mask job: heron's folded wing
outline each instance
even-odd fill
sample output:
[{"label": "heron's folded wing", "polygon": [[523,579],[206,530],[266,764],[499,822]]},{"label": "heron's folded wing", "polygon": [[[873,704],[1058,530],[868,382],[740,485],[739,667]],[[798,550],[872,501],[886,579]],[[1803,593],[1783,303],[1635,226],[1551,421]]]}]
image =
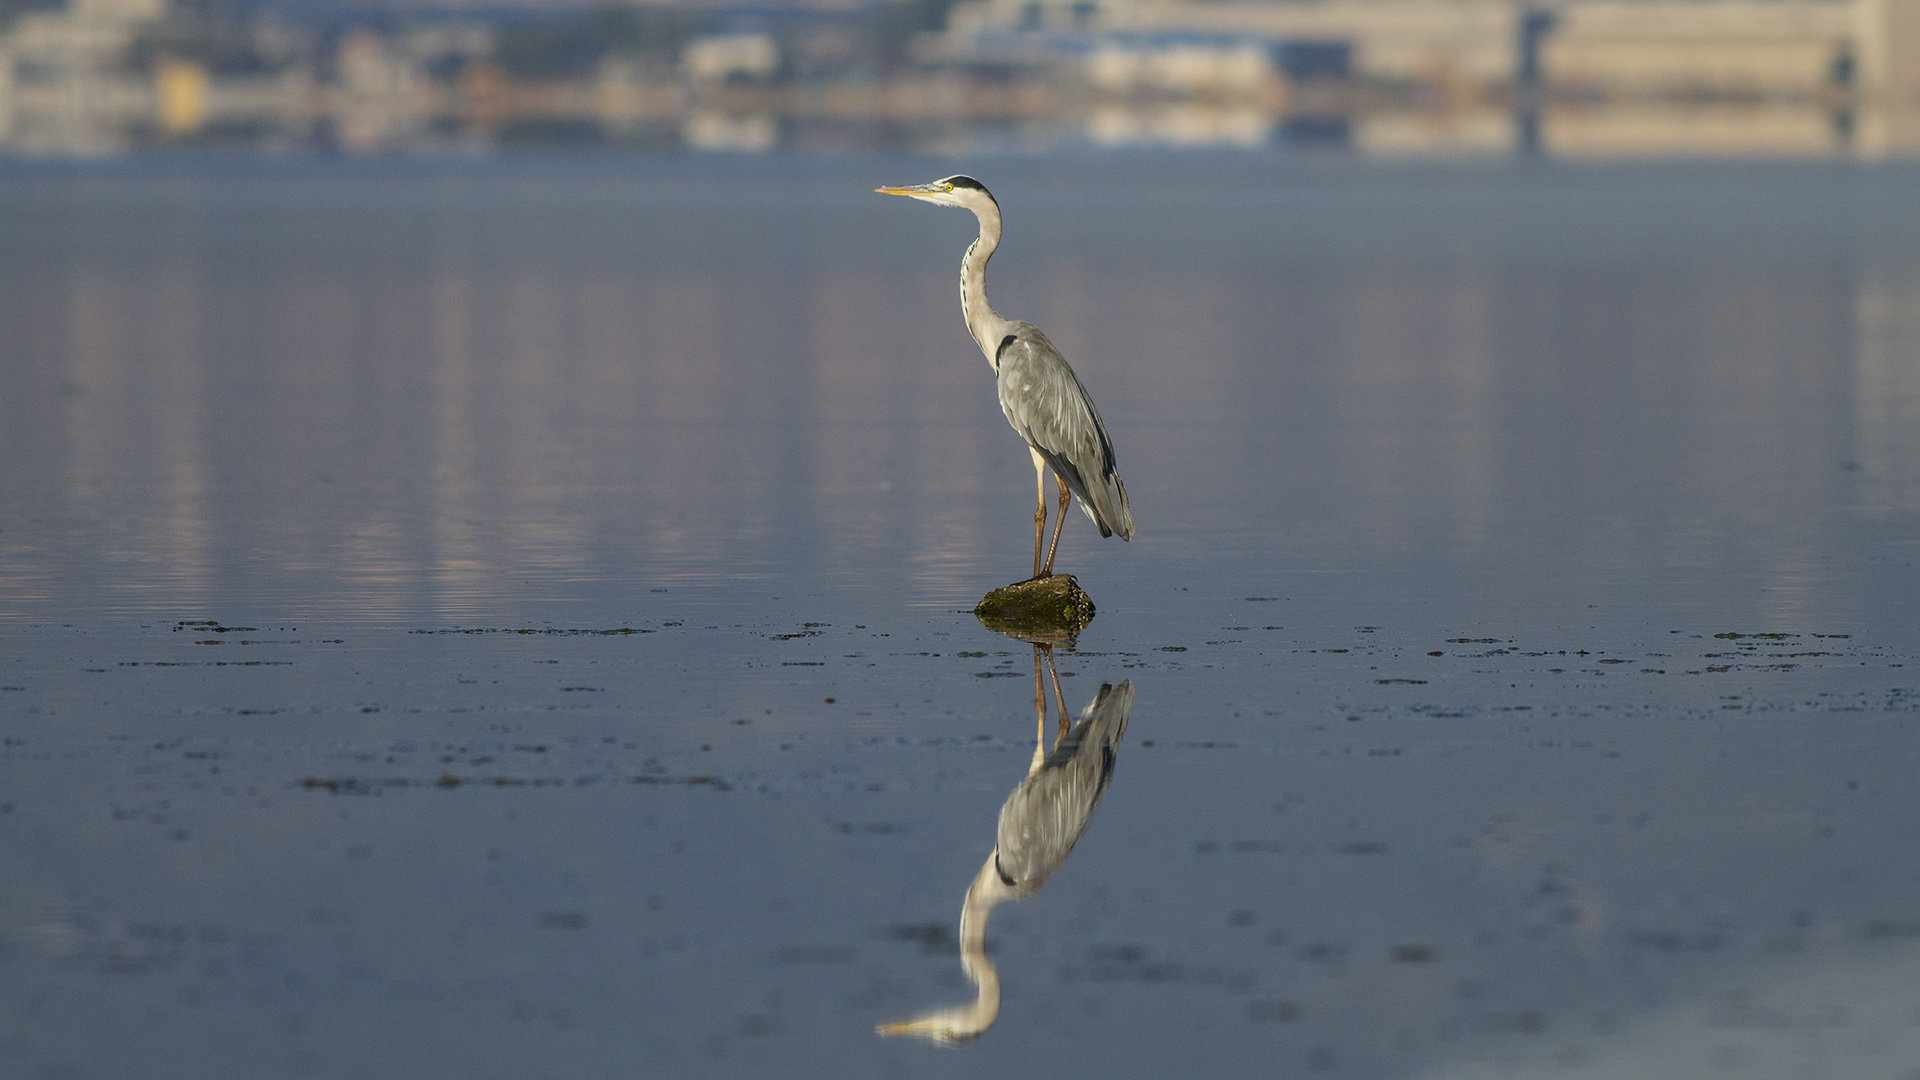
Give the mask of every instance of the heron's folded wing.
[{"label": "heron's folded wing", "polygon": [[1105,534],[1116,533],[1127,539],[1132,535],[1132,522],[1123,484],[1118,473],[1111,441],[1092,401],[1065,358],[1036,327],[1017,322],[1000,345],[996,355],[1000,404],[1011,425],[1045,458]]}]

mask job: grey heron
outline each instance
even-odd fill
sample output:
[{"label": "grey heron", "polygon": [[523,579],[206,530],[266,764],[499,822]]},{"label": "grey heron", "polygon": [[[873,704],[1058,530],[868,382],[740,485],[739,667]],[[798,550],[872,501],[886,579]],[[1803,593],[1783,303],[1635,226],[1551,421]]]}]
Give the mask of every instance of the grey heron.
[{"label": "grey heron", "polygon": [[[1063,863],[1086,828],[1107,787],[1133,702],[1133,687],[1125,680],[1117,687],[1103,685],[1070,729],[1059,732],[1050,753],[1046,749],[1046,701],[1040,678],[1041,650],[1046,650],[1048,672],[1053,675],[1050,647],[1035,645],[1035,707],[1040,730],[1030,771],[1000,809],[995,847],[968,888],[962,907],[959,934],[962,969],[977,987],[975,1001],[931,1011],[913,1018],[877,1026],[880,1035],[912,1035],[951,1045],[977,1038],[995,1023],[1002,1002],[998,972],[985,951],[986,924],[993,908],[1003,901],[1024,899],[1036,893]],[[1053,684],[1063,729],[1068,720],[1056,673]]]},{"label": "grey heron", "polygon": [[[979,235],[964,254],[961,275],[961,300],[966,327],[995,371],[1000,405],[1011,426],[1027,441],[1036,471],[1034,579],[1049,577],[1067,510],[1075,496],[1104,537],[1115,535],[1130,541],[1133,526],[1124,485],[1117,471],[1113,446],[1092,400],[1061,353],[1034,324],[1002,318],[985,298],[984,269],[1003,236],[999,203],[978,180],[963,174],[925,184],[876,188],[877,192],[971,210],[979,222]],[[1047,516],[1046,475],[1050,468],[1058,485],[1059,507],[1052,542],[1041,556]]]}]

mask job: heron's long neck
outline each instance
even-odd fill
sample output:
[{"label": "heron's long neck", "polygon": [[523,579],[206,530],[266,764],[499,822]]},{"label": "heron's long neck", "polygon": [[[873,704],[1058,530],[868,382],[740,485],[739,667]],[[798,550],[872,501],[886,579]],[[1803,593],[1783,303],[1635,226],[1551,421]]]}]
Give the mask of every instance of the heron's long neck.
[{"label": "heron's long neck", "polygon": [[876,1031],[883,1035],[917,1035],[950,1044],[966,1041],[981,1035],[995,1023],[1001,1006],[1001,989],[997,971],[984,949],[987,920],[992,908],[1012,895],[999,876],[996,849],[988,858],[966,894],[960,922],[960,951],[963,970],[978,988],[975,1000],[971,1003],[933,1010],[911,1019],[878,1025]]},{"label": "heron's long neck", "polygon": [[984,1031],[993,1024],[999,1012],[1001,993],[997,970],[985,951],[985,937],[988,918],[994,906],[1011,895],[999,879],[996,850],[989,857],[969,889],[964,902],[959,933],[962,965],[965,972],[976,984],[979,992],[968,1017],[976,1032]]},{"label": "heron's long neck", "polygon": [[994,362],[999,345],[1010,322],[995,312],[985,296],[984,271],[1001,238],[1001,219],[997,206],[988,205],[974,210],[980,225],[979,237],[969,246],[963,260],[960,286],[964,318],[969,331],[990,362]]}]

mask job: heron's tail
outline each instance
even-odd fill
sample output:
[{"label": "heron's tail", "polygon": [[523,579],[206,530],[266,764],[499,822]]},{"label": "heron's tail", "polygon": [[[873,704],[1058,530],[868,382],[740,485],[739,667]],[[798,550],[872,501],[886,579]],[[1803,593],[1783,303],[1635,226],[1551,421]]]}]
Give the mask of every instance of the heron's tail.
[{"label": "heron's tail", "polygon": [[1093,481],[1085,485],[1086,491],[1081,500],[1081,507],[1100,529],[1102,537],[1117,535],[1124,541],[1129,541],[1133,532],[1133,523],[1124,484],[1117,471],[1113,471],[1100,478],[1088,478]]}]

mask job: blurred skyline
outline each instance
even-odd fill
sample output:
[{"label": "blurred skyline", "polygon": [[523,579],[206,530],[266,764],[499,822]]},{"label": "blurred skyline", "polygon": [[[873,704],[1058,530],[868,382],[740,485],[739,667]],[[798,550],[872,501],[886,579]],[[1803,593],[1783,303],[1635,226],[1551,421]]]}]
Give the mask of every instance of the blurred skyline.
[{"label": "blurred skyline", "polygon": [[646,4],[536,0],[247,3],[243,0],[7,0],[0,38],[0,150],[17,155],[95,157],[150,150],[466,154],[549,147],[800,153],[882,149],[951,154],[983,151],[1040,152],[1063,147],[1316,148],[1385,155],[1750,156],[1908,156],[1920,151],[1920,0],[1321,0],[946,0]]}]

